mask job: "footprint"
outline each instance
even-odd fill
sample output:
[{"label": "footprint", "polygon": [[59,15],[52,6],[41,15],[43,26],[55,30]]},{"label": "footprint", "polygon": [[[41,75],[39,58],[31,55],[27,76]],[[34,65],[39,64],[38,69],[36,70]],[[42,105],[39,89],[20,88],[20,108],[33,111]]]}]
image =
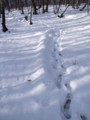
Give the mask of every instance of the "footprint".
[{"label": "footprint", "polygon": [[61,83],[63,78],[63,74],[59,74],[58,76],[58,80],[57,78],[56,84],[57,88],[61,89],[59,88],[61,88]]},{"label": "footprint", "polygon": [[65,67],[62,63],[61,65],[61,68],[64,69],[65,69]]},{"label": "footprint", "polygon": [[61,80],[57,80],[55,84],[56,84],[57,88],[59,88],[60,90],[61,86]]},{"label": "footprint", "polygon": [[70,85],[70,83],[65,83],[65,87],[69,90],[71,91],[72,89]]},{"label": "footprint", "polygon": [[71,93],[68,93],[66,97],[68,99],[72,99],[72,97]]},{"label": "footprint", "polygon": [[87,120],[87,117],[84,115],[80,115],[81,120]]},{"label": "footprint", "polygon": [[62,56],[62,53],[60,52],[57,54],[60,56]]},{"label": "footprint", "polygon": [[66,119],[70,119],[71,117],[70,111],[71,99],[71,94],[67,94],[65,103],[64,104],[62,107],[62,112]]}]

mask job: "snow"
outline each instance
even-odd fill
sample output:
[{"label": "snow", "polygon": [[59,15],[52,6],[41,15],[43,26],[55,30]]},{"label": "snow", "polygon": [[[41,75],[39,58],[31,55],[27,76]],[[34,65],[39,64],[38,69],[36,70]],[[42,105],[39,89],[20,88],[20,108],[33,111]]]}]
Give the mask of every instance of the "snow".
[{"label": "snow", "polygon": [[[85,11],[81,12],[78,10],[74,10],[70,7],[67,11],[65,17],[61,19],[57,17],[57,16],[53,14],[52,9],[49,13],[33,16],[33,26],[29,25],[29,22],[25,21],[24,16],[25,15],[21,15],[19,11],[14,10],[10,13],[6,14],[7,21],[7,25],[10,31],[4,33],[0,30],[0,120],[20,120],[18,119],[27,120],[68,120],[66,119],[75,120],[90,120],[90,113],[89,115],[90,107],[90,61],[89,63],[90,55],[90,37],[89,33],[90,29],[90,17]],[[1,23],[0,26],[1,29]]]}]

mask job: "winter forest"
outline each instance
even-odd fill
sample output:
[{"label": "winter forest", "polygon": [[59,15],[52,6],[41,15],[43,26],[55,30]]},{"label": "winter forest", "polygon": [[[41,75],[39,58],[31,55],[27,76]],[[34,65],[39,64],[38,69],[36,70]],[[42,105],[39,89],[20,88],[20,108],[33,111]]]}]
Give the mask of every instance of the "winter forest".
[{"label": "winter forest", "polygon": [[90,0],[0,0],[0,120],[90,120],[90,58]]}]

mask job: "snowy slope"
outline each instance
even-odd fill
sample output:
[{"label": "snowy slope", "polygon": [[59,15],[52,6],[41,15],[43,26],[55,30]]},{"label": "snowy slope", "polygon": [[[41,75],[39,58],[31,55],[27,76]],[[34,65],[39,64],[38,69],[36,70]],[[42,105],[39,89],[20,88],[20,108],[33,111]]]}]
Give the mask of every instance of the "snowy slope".
[{"label": "snowy slope", "polygon": [[89,33],[90,29],[90,16],[88,16],[86,12],[80,12],[77,10],[73,10],[69,8],[65,17],[61,19],[57,18],[52,12],[45,14],[41,14],[33,17],[33,22],[34,24],[30,27],[29,23],[24,20],[24,16],[19,12],[15,10],[7,15],[7,25],[10,31],[6,33],[0,32],[0,120],[20,120],[18,119],[27,120],[65,120],[69,119],[74,120],[90,120],[89,110],[90,112],[90,73],[90,61],[89,63],[90,55],[90,37]]}]

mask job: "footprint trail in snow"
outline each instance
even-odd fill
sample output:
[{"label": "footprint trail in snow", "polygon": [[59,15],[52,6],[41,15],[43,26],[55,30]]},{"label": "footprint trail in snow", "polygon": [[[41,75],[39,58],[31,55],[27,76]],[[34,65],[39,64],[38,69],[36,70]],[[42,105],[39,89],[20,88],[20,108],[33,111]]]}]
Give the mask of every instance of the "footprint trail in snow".
[{"label": "footprint trail in snow", "polygon": [[[60,43],[60,45],[58,45],[58,40],[56,41],[57,43],[56,42],[57,52],[56,50],[54,54],[58,55],[56,54],[58,54],[59,58],[58,56],[57,61],[61,61],[59,62],[57,62],[57,66],[60,66],[56,69],[58,69],[58,78],[56,82],[56,86],[60,89],[60,88],[63,89],[63,86],[62,81],[64,81],[64,75],[66,72],[66,67],[63,56],[61,50],[62,52],[62,48],[61,43],[63,39],[63,35],[64,37],[63,33],[64,34],[61,30],[58,36]],[[66,119],[70,119],[71,117],[70,107],[72,100],[72,89],[70,85],[70,83],[65,83],[64,86],[66,89],[67,90],[67,94],[65,98],[63,106],[62,104],[61,106],[60,110],[61,108],[61,112],[63,115],[62,116]],[[64,72],[61,72],[62,71]]]}]

